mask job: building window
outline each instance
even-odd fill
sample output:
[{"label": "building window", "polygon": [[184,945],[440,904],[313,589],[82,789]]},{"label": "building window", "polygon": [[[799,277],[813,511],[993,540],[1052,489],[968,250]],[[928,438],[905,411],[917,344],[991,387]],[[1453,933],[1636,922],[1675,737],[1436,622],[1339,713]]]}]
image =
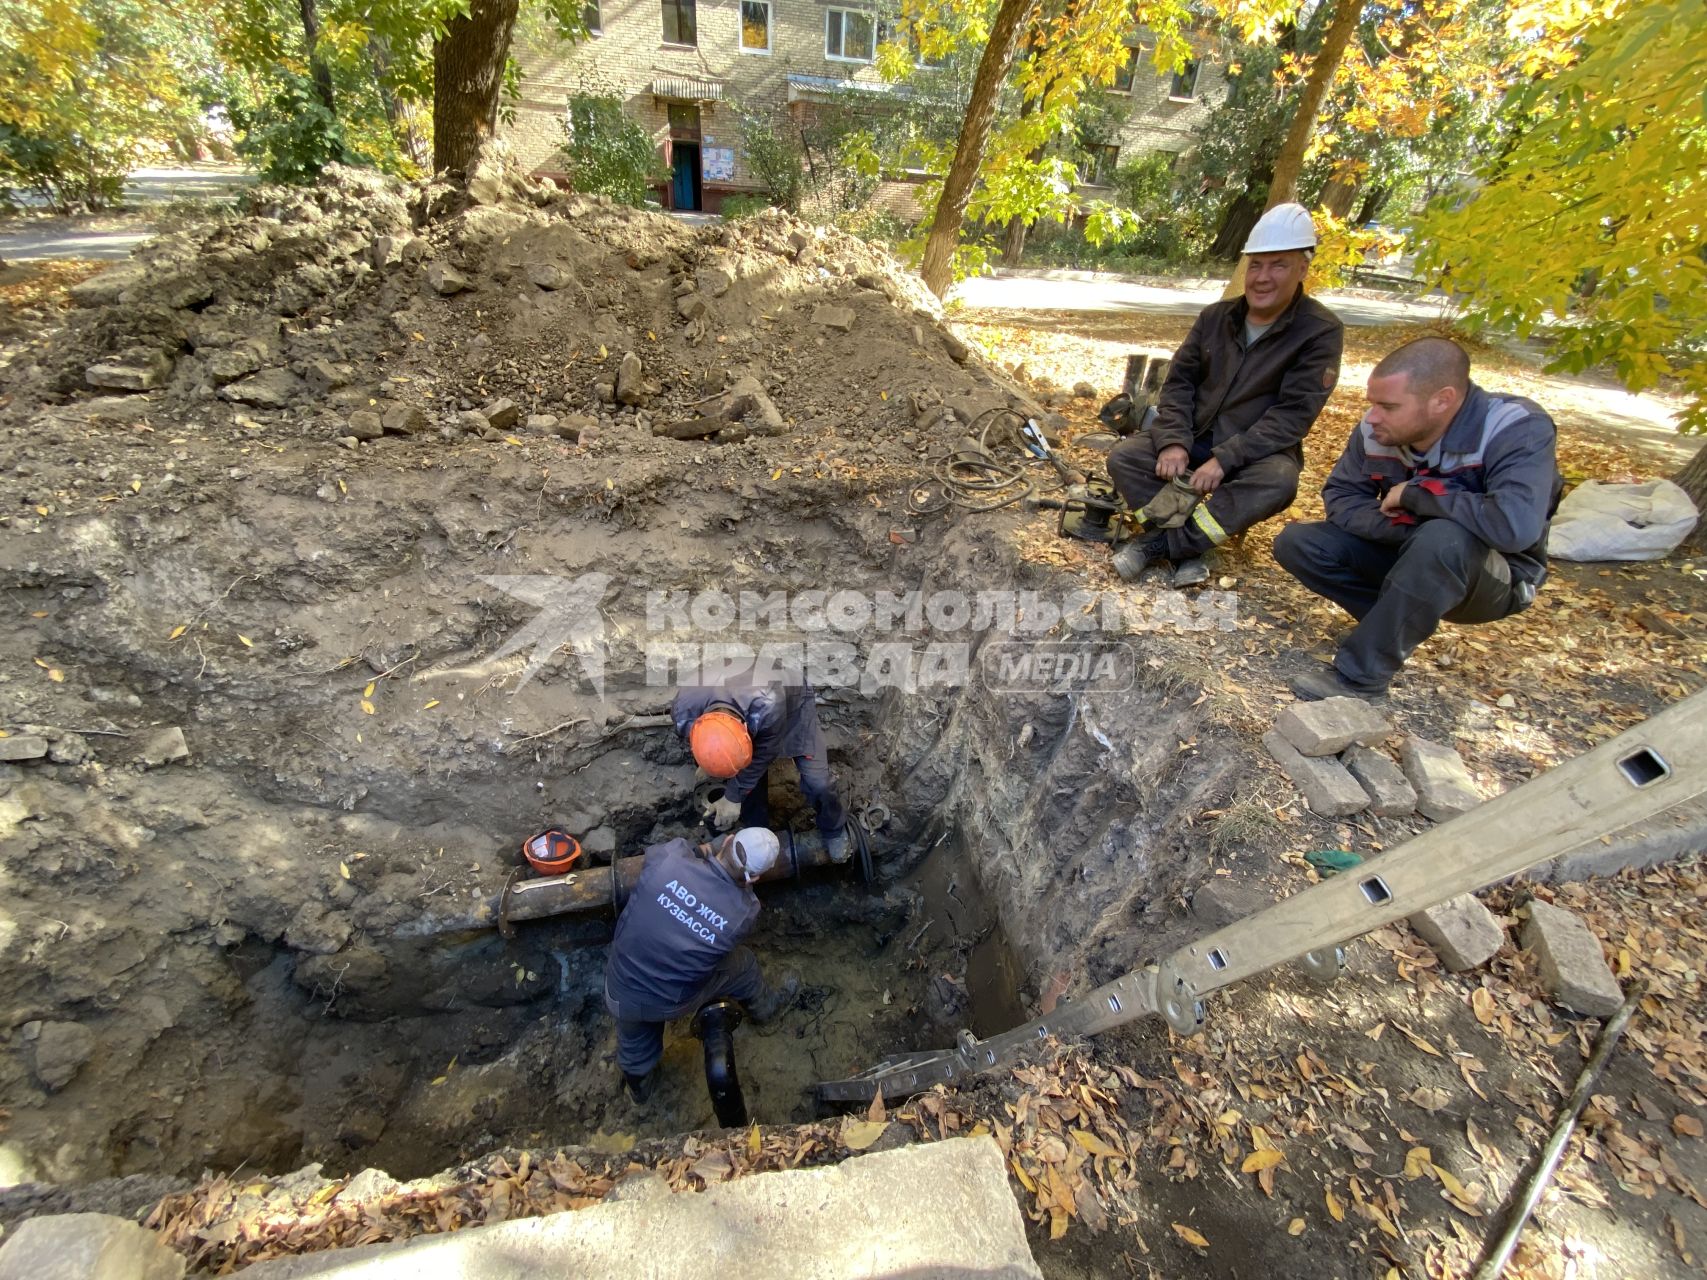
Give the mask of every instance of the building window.
[{"label": "building window", "polygon": [[826,32],[825,53],[826,59],[866,63],[873,62],[877,35],[875,19],[872,14],[853,10],[829,9],[826,16]]},{"label": "building window", "polygon": [[1106,186],[1112,184],[1118,161],[1120,149],[1117,145],[1092,144],[1084,147],[1090,158],[1090,165],[1081,166],[1081,180],[1088,185]]},{"label": "building window", "polygon": [[1192,59],[1182,69],[1173,76],[1168,97],[1176,101],[1196,101],[1198,82],[1201,65],[1199,60]]},{"label": "building window", "polygon": [[601,5],[599,0],[589,0],[582,6],[582,20],[588,34],[597,35],[602,33],[602,20]]},{"label": "building window", "polygon": [[665,43],[689,46],[697,46],[696,0],[662,0],[663,38]]},{"label": "building window", "polygon": [[756,53],[771,53],[771,5],[769,0],[740,0],[740,48],[743,52]]},{"label": "building window", "polygon": [[1127,52],[1127,59],[1123,68],[1117,73],[1112,86],[1115,92],[1129,93],[1133,90],[1137,68],[1141,52],[1138,47],[1128,47]]}]

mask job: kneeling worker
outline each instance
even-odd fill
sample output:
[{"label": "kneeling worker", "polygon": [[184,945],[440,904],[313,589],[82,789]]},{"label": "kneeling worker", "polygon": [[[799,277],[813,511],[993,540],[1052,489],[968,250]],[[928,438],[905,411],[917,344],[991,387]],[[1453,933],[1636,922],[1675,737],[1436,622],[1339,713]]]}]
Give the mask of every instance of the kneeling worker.
[{"label": "kneeling worker", "polygon": [[1378,700],[1413,651],[1445,621],[1486,624],[1529,608],[1546,576],[1547,527],[1563,486],[1555,461],[1555,425],[1545,411],[1528,399],[1489,393],[1470,380],[1468,356],[1455,342],[1431,336],[1399,346],[1376,366],[1367,384],[1368,409],[1322,490],[1327,521],[1289,524],[1274,542],[1275,559],[1308,588],[1340,605],[1358,621],[1340,643],[1332,666],[1291,681],[1292,692],[1306,701],[1344,695]]},{"label": "kneeling worker", "polygon": [[1318,240],[1309,212],[1297,204],[1282,204],[1262,214],[1246,243],[1247,277],[1243,295],[1207,306],[1174,356],[1153,417],[1108,456],[1108,473],[1129,510],[1139,511],[1179,477],[1203,496],[1183,526],[1133,537],[1117,550],[1113,565],[1122,580],[1136,581],[1152,563],[1170,561],[1174,587],[1201,584],[1211,575],[1204,553],[1261,521],[1285,510],[1295,498],[1302,465],[1301,445],[1336,385],[1343,344],[1343,324],[1326,306],[1305,294],[1303,284]]},{"label": "kneeling worker", "polygon": [[605,974],[605,1004],[618,1023],[618,1065],[633,1101],[645,1102],[652,1094],[663,1049],[663,1025],[724,996],[741,1001],[756,1024],[774,1019],[792,1000],[800,987],[799,975],[790,970],[774,988],[765,981],[753,952],[739,944],[752,930],[761,906],[750,885],[772,868],[779,854],[779,842],[773,831],[751,827],[723,837],[714,845],[695,846],[680,838],[647,849],[639,882],[618,919]]},{"label": "kneeling worker", "polygon": [[715,828],[770,827],[766,776],[771,765],[785,756],[795,760],[803,794],[815,811],[817,828],[831,857],[838,862],[847,857],[848,845],[844,811],[828,767],[825,738],[817,714],[815,693],[809,686],[784,684],[731,684],[719,687],[691,687],[680,689],[672,704],[672,716],[677,733],[689,742],[696,763],[711,777],[725,782],[724,796],[712,807]]}]

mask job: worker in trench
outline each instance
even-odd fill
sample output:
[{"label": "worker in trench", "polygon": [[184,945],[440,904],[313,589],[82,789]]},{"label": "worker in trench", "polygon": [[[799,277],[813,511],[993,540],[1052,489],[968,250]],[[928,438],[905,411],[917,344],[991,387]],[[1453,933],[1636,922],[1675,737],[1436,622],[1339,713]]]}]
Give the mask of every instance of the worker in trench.
[{"label": "worker in trench", "polygon": [[772,1021],[792,1003],[800,988],[800,974],[790,969],[775,986],[767,982],[752,951],[740,944],[752,931],[761,907],[751,886],[774,866],[781,850],[777,836],[766,828],[745,828],[704,846],[679,838],[646,849],[640,878],[617,921],[605,973],[605,1002],[617,1023],[619,1068],[630,1097],[638,1104],[648,1100],[656,1087],[665,1024],[719,998],[742,1001],[755,1024]]},{"label": "worker in trench", "polygon": [[721,685],[686,687],[678,692],[671,707],[676,732],[689,743],[694,759],[706,775],[724,782],[723,795],[711,808],[715,828],[770,827],[767,776],[772,764],[785,757],[794,759],[803,795],[815,810],[817,829],[832,860],[840,862],[849,856],[846,816],[827,762],[827,749],[813,689],[802,683],[744,683],[733,680]]},{"label": "worker in trench", "polygon": [[[1211,576],[1206,554],[1257,523],[1284,511],[1295,498],[1302,466],[1302,443],[1336,385],[1343,346],[1343,325],[1330,309],[1305,294],[1303,284],[1318,241],[1312,219],[1303,206],[1283,203],[1261,216],[1246,242],[1247,272],[1244,294],[1206,307],[1175,354],[1157,402],[1136,433],[1109,454],[1107,471],[1129,510],[1145,513],[1153,527],[1120,545],[1112,562],[1121,579],[1135,583],[1152,564],[1171,563],[1174,587],[1202,584]],[[1161,527],[1166,516],[1188,505],[1191,513],[1176,527]]]},{"label": "worker in trench", "polygon": [[1468,354],[1449,339],[1430,337],[1413,340],[1385,356],[1367,383],[1368,408],[1322,489],[1327,520],[1287,525],[1274,542],[1275,559],[1307,588],[1343,607],[1358,622],[1339,642],[1332,664],[1294,679],[1290,688],[1302,700],[1352,696],[1378,702],[1415,648],[1445,621],[1468,624],[1493,622],[1529,608],[1547,574],[1547,526],[1563,489],[1556,461],[1556,425],[1541,407],[1526,398],[1490,393],[1471,381]]}]

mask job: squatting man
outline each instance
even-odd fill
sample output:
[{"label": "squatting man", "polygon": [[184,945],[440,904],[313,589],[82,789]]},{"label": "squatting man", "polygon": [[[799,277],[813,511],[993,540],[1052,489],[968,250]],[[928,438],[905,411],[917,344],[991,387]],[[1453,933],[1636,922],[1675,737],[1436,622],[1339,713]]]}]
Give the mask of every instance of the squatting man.
[{"label": "squatting man", "polygon": [[774,987],[766,981],[751,950],[739,944],[751,933],[761,906],[751,886],[774,866],[781,850],[777,836],[766,828],[747,828],[700,846],[680,838],[647,848],[638,883],[618,919],[605,973],[605,1002],[617,1024],[619,1069],[632,1100],[645,1103],[656,1087],[665,1024],[720,998],[740,1000],[755,1023],[770,1022],[791,1003],[801,987],[799,975],[790,969]]},{"label": "squatting man", "polygon": [[1378,701],[1415,648],[1435,632],[1441,621],[1474,624],[1496,621],[1529,608],[1547,574],[1547,526],[1563,489],[1555,458],[1556,427],[1543,408],[1525,398],[1489,393],[1471,380],[1468,355],[1454,342],[1430,336],[1397,347],[1376,366],[1367,385],[1368,412],[1352,433],[1322,492],[1327,520],[1287,525],[1273,544],[1276,559],[1306,587],[1343,607],[1357,623],[1339,642],[1332,665],[1291,681],[1292,692],[1306,700],[1346,695]]}]

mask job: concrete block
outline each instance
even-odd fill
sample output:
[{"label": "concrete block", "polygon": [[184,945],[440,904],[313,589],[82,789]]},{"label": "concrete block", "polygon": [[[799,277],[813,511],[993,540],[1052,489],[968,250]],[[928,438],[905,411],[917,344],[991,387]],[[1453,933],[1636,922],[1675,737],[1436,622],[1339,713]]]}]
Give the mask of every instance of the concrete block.
[{"label": "concrete block", "polygon": [[1407,736],[1401,744],[1400,757],[1405,774],[1418,794],[1417,809],[1433,821],[1445,821],[1480,805],[1483,800],[1461,759],[1453,748],[1413,736]]},{"label": "concrete block", "polygon": [[1598,876],[1611,876],[1628,868],[1642,869],[1678,860],[1689,855],[1707,852],[1707,800],[1698,799],[1680,805],[1644,822],[1630,825],[1605,841],[1594,840],[1526,873],[1531,878],[1561,884]]},{"label": "concrete block", "polygon": [[1417,793],[1396,763],[1383,752],[1361,744],[1352,744],[1341,754],[1341,761],[1364,788],[1371,800],[1371,812],[1379,816],[1403,816],[1414,812],[1417,802]]},{"label": "concrete block", "polygon": [[546,1276],[625,1276],[640,1280],[696,1280],[725,1275],[751,1280],[844,1280],[848,1278],[985,1276],[1013,1280],[1040,1278],[999,1149],[989,1137],[945,1140],[862,1156],[833,1166],[748,1176],[693,1193],[622,1198],[580,1210],[394,1243],[275,1259],[244,1269],[245,1280],[290,1280],[319,1275],[384,1280],[455,1275],[463,1280],[537,1280]]},{"label": "concrete block", "polygon": [[1313,757],[1304,756],[1277,730],[1272,730],[1263,737],[1264,745],[1304,796],[1307,806],[1316,814],[1329,817],[1348,816],[1368,808],[1369,798],[1363,788],[1335,756]]},{"label": "concrete block", "polygon": [[1600,942],[1585,922],[1571,912],[1536,899],[1527,904],[1530,917],[1522,934],[1523,947],[1535,951],[1544,985],[1559,1003],[1578,1014],[1604,1018],[1617,1011],[1624,999],[1621,987],[1606,962]]},{"label": "concrete block", "polygon": [[1504,933],[1497,918],[1473,896],[1465,894],[1412,915],[1409,920],[1412,929],[1430,945],[1448,968],[1454,971],[1465,971],[1483,965],[1496,954],[1504,941]]},{"label": "concrete block", "polygon": [[1288,707],[1277,719],[1275,727],[1301,754],[1311,757],[1335,755],[1356,743],[1372,746],[1379,744],[1393,732],[1390,722],[1364,700],[1350,697],[1335,697],[1309,702],[1297,702]]},{"label": "concrete block", "polygon": [[5,762],[41,759],[48,754],[49,744],[45,738],[37,735],[20,735],[0,738],[0,760]]},{"label": "concrete block", "polygon": [[1262,886],[1230,877],[1213,876],[1194,892],[1191,899],[1191,911],[1200,923],[1211,929],[1219,929],[1272,906],[1273,898]]},{"label": "concrete block", "polygon": [[165,1247],[152,1233],[126,1219],[98,1213],[78,1213],[29,1218],[10,1232],[0,1250],[0,1280],[180,1280],[185,1271],[185,1260]]}]

